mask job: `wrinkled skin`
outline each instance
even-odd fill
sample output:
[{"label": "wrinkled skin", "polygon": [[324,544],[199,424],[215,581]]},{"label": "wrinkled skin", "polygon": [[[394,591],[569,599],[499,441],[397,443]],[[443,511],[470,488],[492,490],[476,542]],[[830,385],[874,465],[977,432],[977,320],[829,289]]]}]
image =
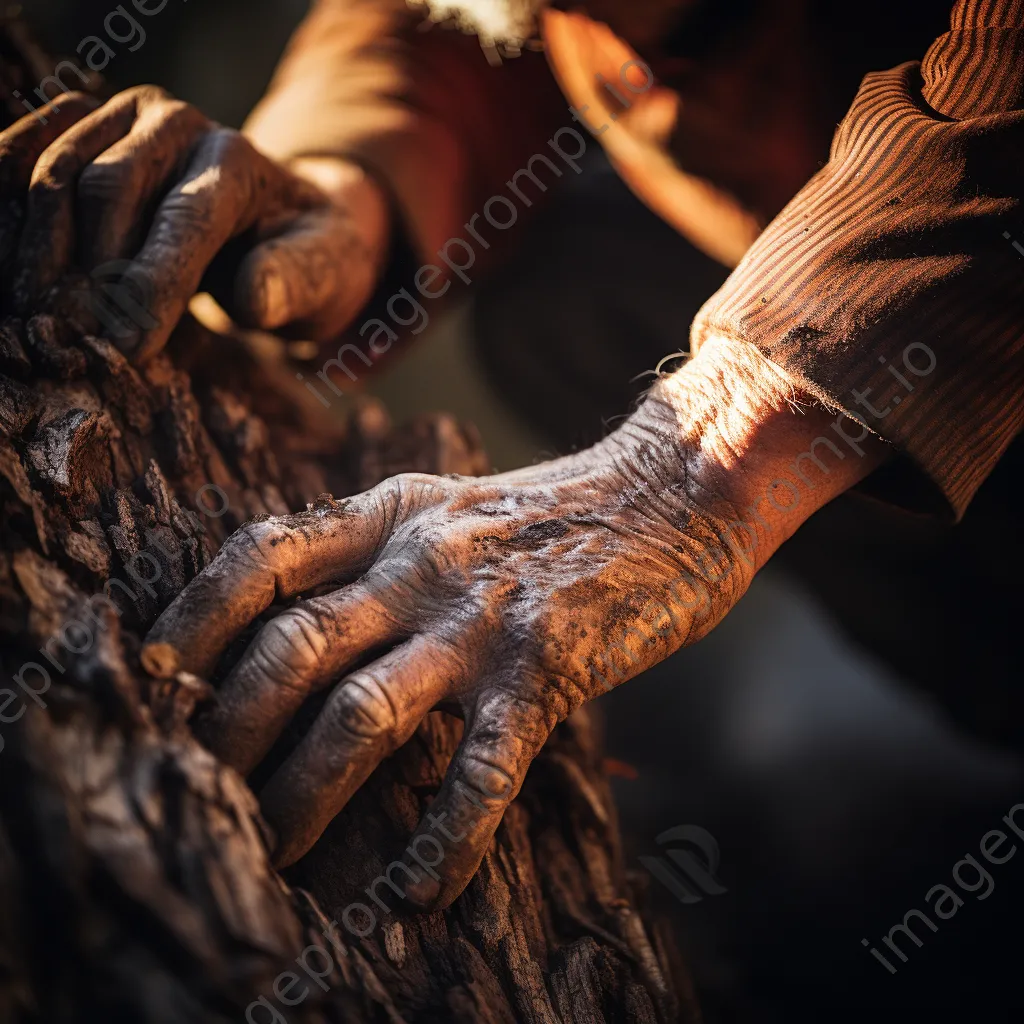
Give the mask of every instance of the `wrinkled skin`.
[{"label": "wrinkled skin", "polygon": [[380,190],[359,169],[338,161],[299,161],[290,170],[260,153],[239,133],[215,124],[194,108],[152,85],[125,90],[98,108],[95,100],[72,93],[39,110],[41,120],[29,114],[5,133],[1,144],[28,181],[27,211],[13,265],[18,270],[11,286],[16,307],[28,309],[72,263],[87,272],[116,260],[132,260],[122,279],[144,303],[148,315],[137,331],[117,342],[139,362],[162,348],[194,293],[209,289],[238,323],[317,341],[339,332],[367,301],[386,253],[387,216]]},{"label": "wrinkled skin", "polygon": [[[884,457],[880,441],[867,457],[842,461],[791,509],[772,509],[765,499],[834,416],[797,393],[781,371],[744,344],[716,338],[683,369],[661,380],[641,408],[616,432],[588,451],[522,471],[479,479],[402,476],[340,503],[249,524],[227,541],[216,559],[165,611],[147,639],[142,662],[158,677],[188,671],[208,677],[228,643],[275,601],[296,598],[295,604],[265,624],[220,687],[212,710],[197,724],[201,737],[222,759],[248,775],[312,693],[330,690],[314,724],[260,794],[265,815],[277,832],[276,861],[283,866],[302,856],[381,760],[408,739],[431,708],[450,710],[466,719],[464,738],[418,835],[444,843],[444,861],[405,890],[412,906],[446,906],[468,883],[532,760],[555,725],[583,703],[705,634],[732,607],[764,560],[817,508],[867,474]],[[87,269],[127,257],[151,294],[154,325],[121,342],[139,360],[160,349],[194,291],[208,285],[240,322],[318,337],[342,327],[367,298],[384,256],[387,210],[376,186],[343,161],[285,168],[158,89],[125,92],[101,107],[86,97],[66,96],[42,110],[47,126],[30,115],[0,136],[4,200],[29,192],[24,223],[17,202],[0,206],[0,262],[18,269],[12,297],[26,307],[76,261]]]},{"label": "wrinkled skin", "polygon": [[[152,673],[168,677],[181,670],[207,675],[230,640],[276,599],[295,597],[330,581],[336,589],[298,602],[263,627],[219,689],[216,706],[200,727],[200,735],[221,758],[246,774],[257,765],[309,695],[334,686],[310,730],[260,794],[264,813],[278,834],[277,863],[285,865],[299,859],[383,758],[407,740],[431,708],[449,709],[465,718],[464,738],[418,836],[430,833],[446,847],[436,880],[424,873],[405,893],[416,907],[444,906],[461,892],[479,863],[506,807],[521,787],[527,768],[554,726],[582,704],[703,635],[733,606],[764,559],[829,495],[822,490],[791,516],[769,511],[756,522],[743,512],[779,471],[771,462],[755,473],[745,452],[775,447],[797,452],[823,427],[822,411],[796,417],[785,404],[792,388],[759,357],[714,344],[659,389],[621,428],[589,451],[513,473],[477,479],[403,475],[337,505],[251,524],[230,538],[212,565],[167,608],[147,639],[143,660]],[[751,534],[728,530],[739,517],[750,523]]]},{"label": "wrinkled skin", "polygon": [[[668,589],[684,570],[699,580],[706,547],[720,548],[708,517],[683,488],[652,487],[632,446],[656,444],[639,431],[610,437],[599,449],[522,472],[479,479],[405,475],[331,508],[254,523],[230,538],[212,567],[186,590],[151,632],[146,655],[150,668],[207,673],[228,640],[271,602],[334,579],[343,585],[326,595],[300,601],[265,625],[220,689],[216,708],[201,725],[201,737],[224,760],[246,774],[258,764],[307,696],[339,680],[311,730],[260,795],[265,815],[278,832],[277,863],[289,864],[304,853],[380,761],[407,740],[431,708],[448,708],[466,719],[464,739],[431,810],[452,834],[471,833],[445,850],[443,889],[427,877],[407,893],[415,903],[449,902],[467,882],[534,756],[557,723],[607,686],[601,678],[626,678],[657,662],[709,624],[693,615],[714,589],[716,614],[729,602],[709,583],[695,584],[690,608],[632,635],[630,655],[609,656],[609,643],[635,626],[639,611],[655,596],[668,603]],[[375,658],[352,673],[347,670],[370,651]]]}]

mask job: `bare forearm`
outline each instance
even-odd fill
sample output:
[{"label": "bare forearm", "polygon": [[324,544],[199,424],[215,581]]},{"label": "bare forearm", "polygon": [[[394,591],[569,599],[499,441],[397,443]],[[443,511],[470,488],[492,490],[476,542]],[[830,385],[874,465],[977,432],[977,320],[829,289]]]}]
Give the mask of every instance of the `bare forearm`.
[{"label": "bare forearm", "polygon": [[[750,345],[718,338],[708,340],[694,359],[656,384],[640,409],[621,429],[649,441],[631,447],[649,462],[643,473],[669,487],[681,488],[732,525],[727,540],[746,551],[755,571],[818,509],[866,477],[889,457],[892,448],[856,421],[828,409],[794,387],[785,374]],[[674,446],[675,457],[665,458],[667,446]]]}]

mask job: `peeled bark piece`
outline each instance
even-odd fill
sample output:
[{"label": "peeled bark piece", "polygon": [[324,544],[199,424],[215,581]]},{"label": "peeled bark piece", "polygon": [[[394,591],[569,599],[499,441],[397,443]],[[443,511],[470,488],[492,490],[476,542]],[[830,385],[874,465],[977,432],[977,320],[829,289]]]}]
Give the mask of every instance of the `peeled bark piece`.
[{"label": "peeled bark piece", "polygon": [[63,546],[68,556],[83,564],[93,573],[103,576],[109,575],[111,567],[111,550],[105,540],[102,529],[96,520],[87,520],[79,524],[81,528],[70,533],[63,538]]},{"label": "peeled bark piece", "polygon": [[[396,430],[380,404],[362,400],[346,425],[295,384],[294,367],[270,362],[237,337],[214,337],[187,317],[162,355],[138,369],[72,311],[81,278],[68,277],[19,323],[0,302],[0,562],[0,669],[14,699],[0,710],[0,1021],[240,1022],[244,1019],[358,1023],[696,1022],[686,977],[667,934],[638,911],[624,870],[615,816],[592,717],[584,712],[558,728],[536,761],[467,891],[444,913],[403,917],[401,898],[382,881],[375,885],[387,912],[365,892],[398,856],[436,789],[462,733],[459,721],[432,713],[409,742],[374,773],[312,851],[282,878],[269,867],[270,836],[249,786],[196,743],[187,720],[210,692],[208,682],[181,672],[165,680],[148,676],[138,663],[141,638],[160,610],[208,563],[228,533],[247,519],[355,493],[398,471],[479,474],[490,469],[475,431],[447,416],[425,417]],[[0,111],[19,82],[37,81],[53,68],[0,18]],[[375,930],[359,938],[344,927],[343,914],[354,900],[376,910]],[[18,196],[0,195],[0,234],[19,220]],[[316,979],[295,962],[304,955]]]},{"label": "peeled bark piece", "polygon": [[108,340],[87,335],[82,338],[82,342],[92,356],[96,364],[102,368],[101,392],[107,401],[123,410],[126,423],[141,434],[147,435],[151,432],[153,424],[153,411],[141,378],[125,357]]}]

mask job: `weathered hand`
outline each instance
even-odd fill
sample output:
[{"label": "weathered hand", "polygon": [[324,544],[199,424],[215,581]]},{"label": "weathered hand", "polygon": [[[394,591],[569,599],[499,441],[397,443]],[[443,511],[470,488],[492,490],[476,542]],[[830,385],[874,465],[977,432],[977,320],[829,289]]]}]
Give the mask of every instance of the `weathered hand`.
[{"label": "weathered hand", "polygon": [[[258,152],[241,134],[213,123],[193,107],[149,86],[130,89],[90,112],[95,102],[72,96],[59,98],[61,133],[29,114],[0,139],[31,168],[26,215],[19,244],[13,290],[16,303],[27,308],[74,261],[87,272],[115,261],[130,261],[121,282],[145,303],[145,321],[118,343],[138,359],[145,359],[163,345],[194,293],[207,287],[240,324],[318,340],[338,332],[369,298],[385,253],[387,230],[386,205],[378,187],[357,167],[335,160],[311,160],[286,168]],[[39,113],[53,120],[53,104]]]},{"label": "weathered hand", "polygon": [[736,396],[729,394],[712,350],[678,374],[683,384],[647,401],[637,414],[595,448],[532,469],[480,479],[398,476],[355,498],[252,524],[233,534],[211,566],[184,590],[153,627],[142,657],[148,670],[163,677],[184,670],[207,675],[230,640],[276,599],[293,597],[332,581],[336,590],[300,601],[264,626],[221,687],[201,735],[216,753],[245,774],[256,766],[308,696],[336,683],[312,728],[260,795],[265,815],[278,832],[277,862],[288,865],[304,853],[382,759],[407,740],[431,708],[451,709],[465,718],[465,734],[430,813],[445,829],[440,883],[425,876],[406,893],[416,906],[446,904],[462,890],[477,866],[505,809],[550,731],[579,705],[706,633],[742,594],[760,563],[792,528],[790,521],[749,523],[749,537],[732,530],[756,478],[732,459],[749,444],[764,446],[759,427],[772,419],[777,442],[796,443],[785,382],[759,383]]}]

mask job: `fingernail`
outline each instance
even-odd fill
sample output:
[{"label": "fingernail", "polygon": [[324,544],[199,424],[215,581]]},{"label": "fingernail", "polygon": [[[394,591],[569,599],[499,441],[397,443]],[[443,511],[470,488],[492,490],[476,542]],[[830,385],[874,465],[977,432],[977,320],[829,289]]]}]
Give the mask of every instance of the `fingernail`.
[{"label": "fingernail", "polygon": [[257,293],[257,306],[260,313],[260,322],[268,329],[278,328],[287,323],[289,318],[288,292],[284,279],[277,271],[267,270],[262,274]]},{"label": "fingernail", "polygon": [[[428,911],[432,909],[439,896],[441,887],[440,881],[430,877],[425,871],[419,870],[419,880],[415,882],[410,881],[405,887],[405,895],[414,909],[420,911]],[[415,868],[410,864],[410,868]]]},{"label": "fingernail", "polygon": [[174,677],[180,669],[180,665],[177,651],[168,643],[152,643],[144,645],[140,657],[143,668],[151,675],[157,678],[166,679]]}]

